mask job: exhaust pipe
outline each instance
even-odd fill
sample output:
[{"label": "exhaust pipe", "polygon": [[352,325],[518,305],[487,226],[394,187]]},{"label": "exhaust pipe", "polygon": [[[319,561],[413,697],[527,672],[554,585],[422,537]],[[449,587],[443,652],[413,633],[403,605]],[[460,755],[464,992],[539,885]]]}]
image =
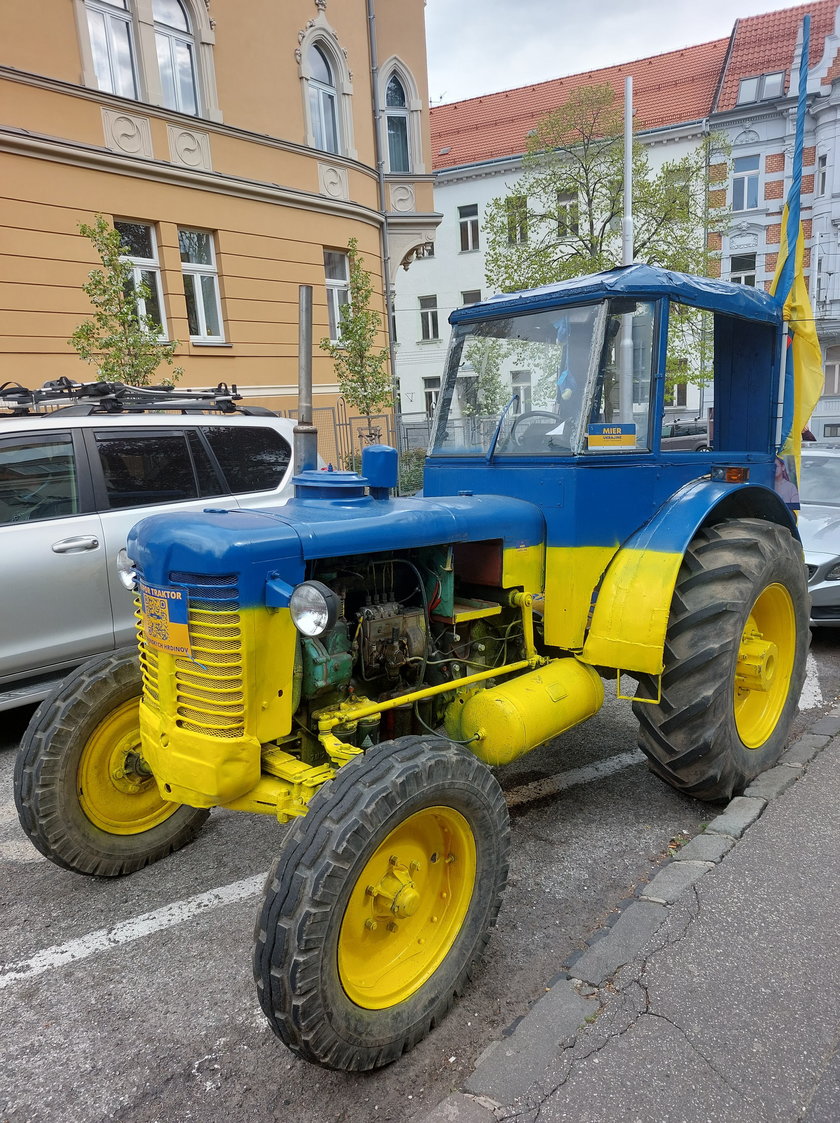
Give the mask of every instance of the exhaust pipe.
[{"label": "exhaust pipe", "polygon": [[298,419],[293,431],[294,443],[295,474],[318,469],[317,444],[317,429],[312,422],[312,286],[300,285],[299,292],[298,394]]}]

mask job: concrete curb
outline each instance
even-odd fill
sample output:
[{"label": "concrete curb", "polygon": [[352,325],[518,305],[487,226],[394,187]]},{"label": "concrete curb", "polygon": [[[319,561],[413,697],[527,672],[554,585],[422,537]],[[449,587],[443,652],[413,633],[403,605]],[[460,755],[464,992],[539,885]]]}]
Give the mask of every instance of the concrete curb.
[{"label": "concrete curb", "polygon": [[494,1041],[483,1051],[462,1092],[454,1093],[422,1118],[422,1123],[493,1123],[498,1118],[494,1109],[523,1097],[557,1057],[558,1050],[573,1042],[580,1028],[599,1015],[599,989],[636,956],[666,920],[673,905],[723,859],[775,798],[782,794],[806,772],[808,763],[840,732],[839,704],[788,747],[777,765],[758,777],[741,796],[734,797],[707,827],[664,865],[624,908],[615,923],[596,932],[581,953],[568,960],[560,977],[501,1040]]}]

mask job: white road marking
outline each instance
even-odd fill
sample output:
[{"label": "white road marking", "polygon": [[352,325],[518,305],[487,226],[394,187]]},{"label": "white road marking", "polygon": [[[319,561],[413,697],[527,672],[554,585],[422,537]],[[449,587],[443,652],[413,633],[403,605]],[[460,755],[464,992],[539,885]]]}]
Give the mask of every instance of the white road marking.
[{"label": "white road marking", "polygon": [[265,881],[265,874],[259,874],[165,906],[161,908],[65,943],[47,948],[26,960],[0,967],[0,989],[17,982],[31,978],[51,970],[177,925],[195,916],[257,894]]},{"label": "white road marking", "polygon": [[815,657],[809,651],[806,662],[806,677],[799,703],[799,710],[809,710],[822,705],[824,701],[819,682],[818,666]]},{"label": "white road marking", "polygon": [[569,788],[603,778],[645,761],[645,755],[640,750],[633,750],[590,765],[541,779],[506,792],[505,797],[509,807],[514,807],[541,798],[558,793]]},{"label": "white road marking", "polygon": [[[27,960],[0,966],[0,989],[96,954],[145,937],[153,933],[179,925],[195,916],[256,895],[265,881],[265,874],[259,874],[171,904],[70,941],[44,949]],[[512,789],[505,794],[508,806],[515,806],[602,778],[643,762],[645,758],[640,751],[634,750],[585,767],[575,769]]]}]

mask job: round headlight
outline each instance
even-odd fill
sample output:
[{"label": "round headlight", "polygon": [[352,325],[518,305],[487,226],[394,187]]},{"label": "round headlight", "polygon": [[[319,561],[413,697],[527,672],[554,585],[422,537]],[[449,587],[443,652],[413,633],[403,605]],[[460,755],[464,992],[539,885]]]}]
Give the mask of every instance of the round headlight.
[{"label": "round headlight", "polygon": [[319,581],[308,581],[297,586],[292,593],[289,604],[290,613],[296,628],[305,636],[317,636],[330,629],[335,623],[338,617],[339,599],[333,591]]},{"label": "round headlight", "polygon": [[135,565],[132,560],[128,557],[126,549],[124,547],[119,550],[116,560],[116,566],[119,579],[122,584],[127,590],[132,591],[136,589],[136,572]]}]

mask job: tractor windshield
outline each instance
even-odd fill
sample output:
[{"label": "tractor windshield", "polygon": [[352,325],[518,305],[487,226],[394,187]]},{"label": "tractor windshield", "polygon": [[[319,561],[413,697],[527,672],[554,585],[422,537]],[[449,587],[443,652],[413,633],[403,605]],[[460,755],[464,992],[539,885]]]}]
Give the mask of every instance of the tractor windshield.
[{"label": "tractor windshield", "polygon": [[493,456],[561,456],[616,447],[649,448],[649,403],[653,348],[654,304],[647,302],[613,300],[459,324],[455,326],[448,358],[447,375],[435,420],[430,455]]}]

